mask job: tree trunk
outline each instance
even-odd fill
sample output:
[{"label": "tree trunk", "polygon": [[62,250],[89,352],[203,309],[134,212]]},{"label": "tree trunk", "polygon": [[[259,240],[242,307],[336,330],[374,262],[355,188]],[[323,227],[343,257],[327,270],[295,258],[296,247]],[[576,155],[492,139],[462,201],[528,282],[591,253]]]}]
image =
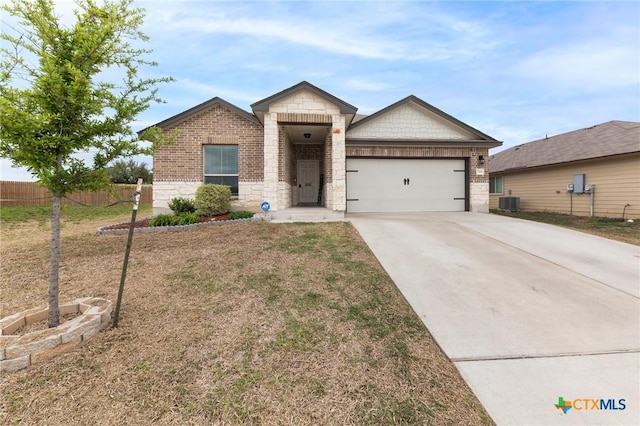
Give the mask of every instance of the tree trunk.
[{"label": "tree trunk", "polygon": [[59,275],[60,253],[60,229],[61,197],[54,194],[53,199],[51,222],[51,255],[50,264],[49,287],[49,308],[48,327],[57,327],[59,324]]}]

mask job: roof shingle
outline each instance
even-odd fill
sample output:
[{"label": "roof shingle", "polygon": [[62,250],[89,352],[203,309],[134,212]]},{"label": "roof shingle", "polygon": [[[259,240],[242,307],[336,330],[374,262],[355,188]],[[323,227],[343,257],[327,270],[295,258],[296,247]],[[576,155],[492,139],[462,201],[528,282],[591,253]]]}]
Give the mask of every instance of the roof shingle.
[{"label": "roof shingle", "polygon": [[602,124],[522,144],[508,149],[491,156],[489,162],[489,172],[494,173],[557,164],[636,152],[640,152],[640,122],[611,121]]}]

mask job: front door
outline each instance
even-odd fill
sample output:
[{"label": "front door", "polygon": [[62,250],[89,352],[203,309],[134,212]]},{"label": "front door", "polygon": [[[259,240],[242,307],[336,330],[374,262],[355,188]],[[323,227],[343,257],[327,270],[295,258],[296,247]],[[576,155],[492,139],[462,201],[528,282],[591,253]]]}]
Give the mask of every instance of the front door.
[{"label": "front door", "polygon": [[319,183],[319,160],[298,160],[297,165],[298,203],[316,203],[318,199]]}]

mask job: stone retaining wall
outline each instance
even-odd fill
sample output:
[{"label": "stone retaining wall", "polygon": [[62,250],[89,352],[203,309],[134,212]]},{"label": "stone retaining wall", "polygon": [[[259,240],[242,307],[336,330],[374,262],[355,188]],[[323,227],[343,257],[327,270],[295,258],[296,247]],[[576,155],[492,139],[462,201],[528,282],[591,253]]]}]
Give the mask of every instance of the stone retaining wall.
[{"label": "stone retaining wall", "polygon": [[0,319],[0,373],[17,371],[66,351],[91,338],[107,326],[111,320],[112,302],[106,299],[95,297],[78,298],[60,306],[60,315],[80,313],[77,317],[54,328],[48,328],[20,335],[14,334],[21,328],[40,321],[47,321],[49,308],[34,308]]}]

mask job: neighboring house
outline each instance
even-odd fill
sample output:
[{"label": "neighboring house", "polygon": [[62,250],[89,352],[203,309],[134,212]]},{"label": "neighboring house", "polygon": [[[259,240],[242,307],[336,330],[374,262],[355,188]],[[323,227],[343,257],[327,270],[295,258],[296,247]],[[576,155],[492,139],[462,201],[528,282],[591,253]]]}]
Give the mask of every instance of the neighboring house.
[{"label": "neighboring house", "polygon": [[262,201],[268,201],[273,212],[295,206],[321,206],[339,212],[452,211],[489,212],[489,181],[485,166],[489,148],[498,147],[501,143],[414,96],[410,96],[366,118],[356,115],[357,108],[306,82],[302,82],[253,104],[251,114],[217,97],[161,122],[156,125],[168,132],[178,129],[177,143],[159,149],[154,156],[153,213],[165,212],[172,197],[193,197],[198,186],[206,182],[231,185],[235,208],[258,210]]},{"label": "neighboring house", "polygon": [[516,146],[491,156],[489,162],[491,200],[490,207],[496,210],[499,206],[499,197],[511,196],[520,198],[520,209],[524,211],[550,211],[584,216],[621,217],[624,211],[626,218],[640,218],[640,122],[612,121],[599,125],[554,136]]}]

